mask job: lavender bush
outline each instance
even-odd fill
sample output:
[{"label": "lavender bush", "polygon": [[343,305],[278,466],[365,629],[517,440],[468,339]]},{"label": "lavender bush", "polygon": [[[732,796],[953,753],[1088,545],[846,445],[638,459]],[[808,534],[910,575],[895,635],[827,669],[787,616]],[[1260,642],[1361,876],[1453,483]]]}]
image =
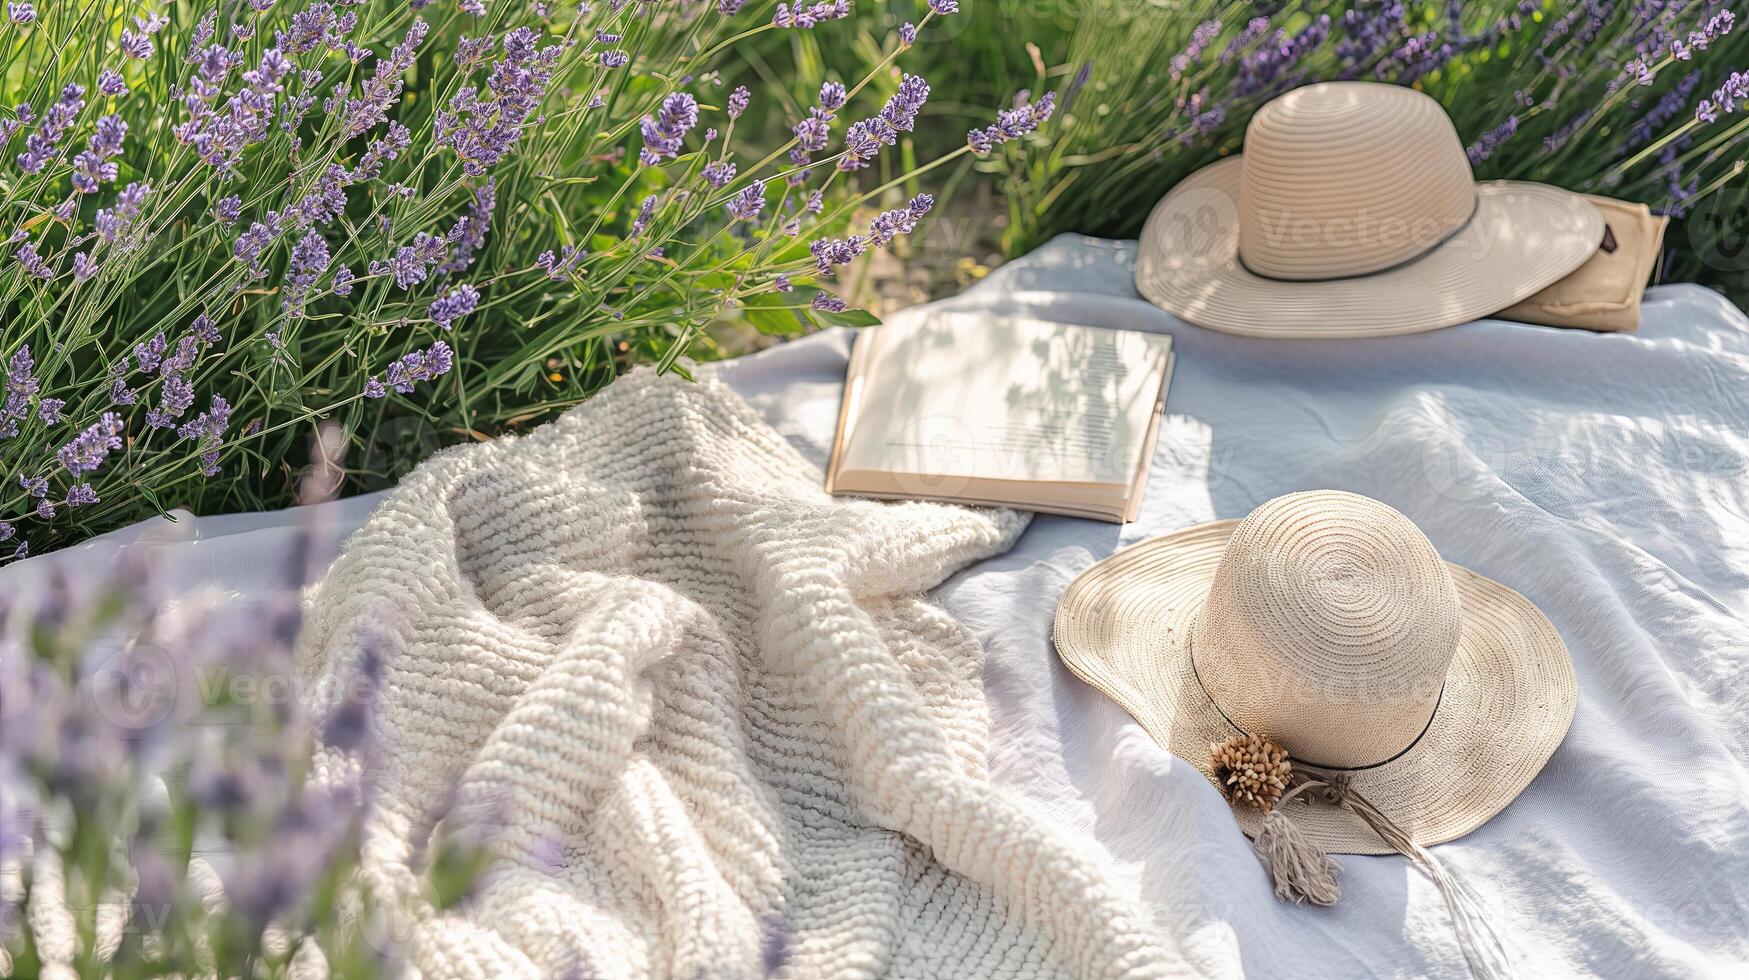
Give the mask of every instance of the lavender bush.
[{"label": "lavender bush", "polygon": [[[422,448],[533,425],[582,400],[632,362],[679,370],[683,352],[711,350],[705,327],[728,310],[767,331],[793,333],[821,323],[869,323],[831,289],[844,262],[909,232],[933,201],[910,184],[968,147],[917,164],[911,137],[931,87],[896,61],[956,9],[952,0],[935,0],[802,103],[773,110],[762,91],[725,82],[717,66],[747,45],[841,29],[850,0],[790,5],[696,0],[553,2],[349,0],[174,4],[73,0],[55,4],[12,3],[0,28],[0,58],[12,108],[0,110],[0,235],[8,236],[0,276],[0,558],[20,557],[178,506],[210,511],[289,503],[304,440],[323,419],[338,422],[354,449],[346,476],[355,486],[395,477],[414,454],[378,450],[385,434],[409,431]],[[785,137],[755,146],[736,128],[741,115],[786,113]]]},{"label": "lavender bush", "polygon": [[[1109,0],[1088,0],[1072,25],[1031,69],[1008,78],[1007,86],[1060,91],[1060,112],[1030,135],[1021,117],[967,134],[984,168],[1000,178],[1009,212],[1004,250],[1017,255],[1064,230],[1133,237],[1156,199],[1187,173],[1241,147],[1245,123],[1256,106],[1293,87],[1322,79],[1365,79],[1417,87],[1440,99],[1454,119],[1479,177],[1531,180],[1642,202],[1676,217],[1662,278],[1696,278],[1726,287],[1740,303],[1749,303],[1749,195],[1744,175],[1749,129],[1749,27],[1720,0],[1682,3],[1532,0],[1476,3],[1294,2],[1249,8],[1209,2],[1180,4],[1166,10]],[[966,11],[987,25],[997,17],[995,4]]]}]

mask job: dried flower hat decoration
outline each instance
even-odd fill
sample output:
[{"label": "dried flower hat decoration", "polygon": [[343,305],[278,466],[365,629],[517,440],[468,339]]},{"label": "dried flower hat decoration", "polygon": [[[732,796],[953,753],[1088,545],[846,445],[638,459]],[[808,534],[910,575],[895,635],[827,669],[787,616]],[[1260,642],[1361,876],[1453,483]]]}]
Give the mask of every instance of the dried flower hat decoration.
[{"label": "dried flower hat decoration", "polygon": [[1378,500],[1325,489],[1291,494],[1263,503],[1244,519],[1191,526],[1121,550],[1085,571],[1063,592],[1053,631],[1058,654],[1073,672],[1123,706],[1166,748],[1197,767],[1223,793],[1240,828],[1252,838],[1280,899],[1322,905],[1337,902],[1341,891],[1332,854],[1402,854],[1427,873],[1441,891],[1472,972],[1481,978],[1502,975],[1507,957],[1485,917],[1482,900],[1426,848],[1467,834],[1495,816],[1526,788],[1565,736],[1576,708],[1577,684],[1564,643],[1548,619],[1520,593],[1442,559],[1410,519]]}]

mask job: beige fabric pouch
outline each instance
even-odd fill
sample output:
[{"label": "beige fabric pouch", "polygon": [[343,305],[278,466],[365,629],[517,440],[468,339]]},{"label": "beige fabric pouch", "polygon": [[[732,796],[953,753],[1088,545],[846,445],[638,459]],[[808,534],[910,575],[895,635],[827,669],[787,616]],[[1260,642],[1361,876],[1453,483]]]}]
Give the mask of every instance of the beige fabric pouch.
[{"label": "beige fabric pouch", "polygon": [[1595,196],[1586,197],[1604,216],[1607,226],[1601,248],[1576,271],[1523,301],[1496,314],[1497,318],[1542,325],[1622,332],[1637,331],[1642,293],[1659,256],[1668,217],[1653,215],[1646,205]]}]

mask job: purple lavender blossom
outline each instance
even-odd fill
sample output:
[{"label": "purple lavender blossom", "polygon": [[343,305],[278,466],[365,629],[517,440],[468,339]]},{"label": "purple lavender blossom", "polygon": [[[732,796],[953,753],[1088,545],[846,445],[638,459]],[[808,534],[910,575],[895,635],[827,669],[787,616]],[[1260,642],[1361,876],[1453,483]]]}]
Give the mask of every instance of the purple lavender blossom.
[{"label": "purple lavender blossom", "polygon": [[237,195],[229,195],[219,200],[213,205],[212,212],[215,219],[222,225],[228,227],[234,225],[241,215],[242,207],[241,198]]},{"label": "purple lavender blossom", "polygon": [[714,161],[702,168],[700,175],[712,189],[721,189],[733,180],[737,170],[736,164],[729,161]]},{"label": "purple lavender blossom", "polygon": [[126,380],[130,370],[128,358],[124,355],[120,360],[112,365],[110,369],[111,386],[109,395],[112,404],[119,407],[130,406],[136,402],[137,393],[127,385]]},{"label": "purple lavender blossom", "polygon": [[104,95],[111,97],[118,97],[125,96],[129,89],[121,73],[113,69],[104,69],[100,74],[98,82],[98,91]]},{"label": "purple lavender blossom", "polygon": [[342,111],[345,119],[344,132],[349,137],[359,135],[387,120],[387,112],[398,99],[404,85],[404,76],[412,68],[417,50],[429,33],[429,28],[425,21],[415,18],[401,43],[391,50],[389,56],[378,61],[372,77],[364,81],[359,98],[346,100]]},{"label": "purple lavender blossom", "polygon": [[588,253],[578,245],[562,245],[558,256],[551,250],[543,251],[537,260],[537,264],[544,270],[547,278],[557,281],[567,278],[581,263]]},{"label": "purple lavender blossom", "polygon": [[54,278],[54,271],[40,255],[34,242],[26,242],[15,252],[15,257],[20,264],[31,276],[44,281]]},{"label": "purple lavender blossom", "polygon": [[951,15],[957,13],[959,9],[957,0],[928,0],[928,6],[937,14],[944,15]]},{"label": "purple lavender blossom", "polygon": [[720,15],[726,17],[730,17],[737,13],[745,3],[745,0],[718,0],[717,8]]},{"label": "purple lavender blossom", "polygon": [[104,413],[100,419],[57,450],[56,457],[65,469],[76,478],[81,477],[100,468],[110,452],[121,449],[123,425],[120,416],[114,413]]},{"label": "purple lavender blossom", "polygon": [[754,180],[728,201],[726,207],[732,220],[751,220],[756,219],[767,203],[764,194],[765,184],[763,180]]},{"label": "purple lavender blossom", "polygon": [[847,307],[846,301],[840,298],[822,292],[815,295],[810,305],[814,309],[819,311],[836,313],[845,311]]},{"label": "purple lavender blossom", "polygon": [[658,199],[656,195],[652,194],[647,197],[641,202],[638,212],[631,225],[628,235],[635,237],[641,234],[649,225],[653,219]]},{"label": "purple lavender blossom", "polygon": [[26,25],[36,21],[37,13],[32,2],[7,2],[7,17],[13,24]]},{"label": "purple lavender blossom", "polygon": [[163,362],[168,346],[164,333],[160,330],[150,340],[134,345],[134,357],[142,373],[154,373]]},{"label": "purple lavender blossom", "polygon": [[114,207],[109,209],[100,209],[96,212],[94,223],[99,235],[106,243],[115,244],[123,240],[143,207],[145,199],[151,192],[151,187],[143,182],[132,182],[117,197]]},{"label": "purple lavender blossom", "polygon": [[207,313],[201,312],[189,326],[191,336],[210,346],[220,344],[223,338],[216,324]]},{"label": "purple lavender blossom", "polygon": [[727,100],[726,107],[727,115],[732,119],[739,118],[750,105],[750,93],[747,87],[743,85],[733,90]]},{"label": "purple lavender blossom", "polygon": [[643,116],[641,132],[646,147],[640,152],[640,161],[646,165],[654,165],[665,159],[672,159],[680,153],[685,136],[698,121],[698,107],[695,99],[687,93],[674,93],[664,98],[657,117]]},{"label": "purple lavender blossom", "polygon": [[369,398],[385,398],[388,388],[404,395],[413,392],[416,383],[433,379],[449,372],[453,365],[453,352],[445,342],[438,341],[425,351],[414,351],[391,363],[382,382],[374,377],[367,380],[364,394]]},{"label": "purple lavender blossom", "polygon": [[84,282],[94,277],[99,270],[99,266],[88,251],[82,251],[75,254],[72,266],[75,282]]},{"label": "purple lavender blossom", "polygon": [[852,235],[845,239],[819,239],[810,243],[810,253],[814,256],[817,274],[824,277],[834,276],[835,267],[848,264],[853,261],[866,250],[868,243],[862,236]]},{"label": "purple lavender blossom", "polygon": [[1055,112],[1055,92],[1044,94],[1035,104],[1024,101],[1025,93],[1017,98],[1014,108],[1000,111],[996,123],[981,130],[974,129],[968,132],[968,145],[977,153],[987,153],[996,145],[1014,140],[1034,131]]},{"label": "purple lavender blossom", "polygon": [[472,285],[462,284],[432,302],[427,313],[432,321],[445,330],[451,330],[455,322],[475,310],[481,297],[479,293]]},{"label": "purple lavender blossom", "polygon": [[295,316],[302,315],[305,299],[331,261],[331,253],[327,241],[318,230],[307,231],[294,245],[290,253],[286,275],[282,285],[282,307]]},{"label": "purple lavender blossom", "polygon": [[810,29],[823,21],[842,19],[849,16],[851,9],[850,0],[835,0],[829,3],[823,0],[805,8],[798,2],[792,10],[786,3],[778,3],[772,22],[778,28]]},{"label": "purple lavender blossom", "polygon": [[875,247],[884,247],[900,234],[908,234],[914,230],[918,222],[933,206],[933,198],[927,194],[918,194],[905,207],[884,212],[872,221],[868,242]]},{"label": "purple lavender blossom", "polygon": [[1739,100],[1749,100],[1749,73],[1736,71],[1726,78],[1722,84],[1714,91],[1710,99],[1704,99],[1698,104],[1695,115],[1696,120],[1702,123],[1711,123],[1717,120],[1721,114],[1733,114],[1737,109]]},{"label": "purple lavender blossom", "polygon": [[223,439],[232,408],[223,397],[214,394],[210,401],[208,410],[178,427],[177,432],[180,438],[198,441],[202,446],[199,460],[201,474],[209,477],[217,475],[219,471],[218,462]]},{"label": "purple lavender blossom", "polygon": [[57,425],[64,419],[65,400],[57,398],[42,398],[38,405],[38,415],[39,421],[46,425]]},{"label": "purple lavender blossom", "polygon": [[493,63],[487,82],[493,97],[484,100],[472,86],[459,89],[443,112],[438,113],[435,125],[439,145],[450,147],[464,163],[464,173],[476,176],[484,173],[515,148],[527,123],[534,117],[547,91],[563,47],[556,45],[538,48],[539,34],[526,27],[507,32],[502,41],[503,58]]},{"label": "purple lavender blossom", "polygon": [[100,503],[100,499],[92,486],[88,483],[80,483],[68,488],[64,500],[64,504],[69,507],[85,506]]},{"label": "purple lavender blossom", "polygon": [[617,49],[601,51],[598,55],[598,62],[603,67],[611,69],[621,68],[629,63],[629,55],[625,51]]},{"label": "purple lavender blossom", "polygon": [[[842,83],[828,81],[822,84],[819,92],[818,103],[820,110],[829,113],[833,113],[844,105],[847,97],[847,90]],[[926,84],[924,88],[925,98],[927,94]],[[905,76],[908,81],[913,76]]]},{"label": "purple lavender blossom", "polygon": [[0,406],[0,439],[10,439],[19,433],[19,426],[29,415],[31,399],[38,393],[40,385],[34,374],[34,361],[30,346],[25,343],[8,359],[5,372],[6,380],[6,398]]},{"label": "purple lavender blossom", "polygon": [[355,278],[349,267],[343,266],[336,269],[332,279],[331,290],[334,295],[343,297],[351,295]]},{"label": "purple lavender blossom", "polygon": [[793,291],[794,287],[788,275],[783,274],[779,274],[773,278],[771,284],[773,289],[778,292],[783,293],[787,293]]},{"label": "purple lavender blossom", "polygon": [[[879,116],[895,130],[908,132],[913,130],[916,116],[928,99],[930,88],[926,81],[919,76],[905,74],[895,94],[888,99]],[[823,88],[822,97],[826,94]]]},{"label": "purple lavender blossom", "polygon": [[145,60],[151,58],[155,52],[155,48],[149,34],[128,29],[123,29],[120,36],[120,47],[125,55],[136,60]]},{"label": "purple lavender blossom", "polygon": [[63,88],[57,101],[44,112],[39,128],[27,138],[24,152],[15,157],[20,170],[32,174],[40,172],[60,151],[60,142],[85,105],[84,88],[76,83],[70,83]]},{"label": "purple lavender blossom", "polygon": [[33,477],[22,473],[19,477],[19,485],[32,499],[40,499],[46,497],[49,491],[49,481],[47,477],[41,476]]},{"label": "purple lavender blossom", "polygon": [[918,30],[915,24],[907,22],[902,24],[898,31],[898,36],[901,46],[908,47],[914,44],[916,40]]},{"label": "purple lavender blossom", "polygon": [[1173,81],[1178,81],[1192,64],[1196,64],[1204,52],[1221,33],[1222,23],[1218,18],[1200,23],[1194,30],[1190,41],[1184,50],[1173,57],[1170,62],[1170,74]]},{"label": "purple lavender blossom", "polygon": [[233,257],[248,266],[252,278],[260,279],[266,277],[266,270],[261,261],[262,256],[275,239],[277,233],[265,223],[255,221],[233,244]]},{"label": "purple lavender blossom", "polygon": [[1479,139],[1465,150],[1472,167],[1490,158],[1498,147],[1517,133],[1519,122],[1517,115],[1512,115],[1494,129],[1486,133]]}]

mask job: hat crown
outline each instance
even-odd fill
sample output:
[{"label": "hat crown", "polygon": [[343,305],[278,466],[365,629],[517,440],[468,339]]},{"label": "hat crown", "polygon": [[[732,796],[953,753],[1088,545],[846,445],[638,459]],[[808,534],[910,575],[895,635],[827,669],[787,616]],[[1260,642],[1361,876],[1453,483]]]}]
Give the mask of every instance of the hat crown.
[{"label": "hat crown", "polygon": [[1401,513],[1371,498],[1338,491],[1314,491],[1281,496],[1258,507],[1236,527],[1219,561],[1206,603],[1192,628],[1192,656],[1199,680],[1222,713],[1242,731],[1274,737],[1300,762],[1331,768],[1365,767],[1387,761],[1412,746],[1431,720],[1462,631],[1460,600],[1449,571],[1425,535]]},{"label": "hat crown", "polygon": [[1415,260],[1442,243],[1469,222],[1477,203],[1470,164],[1455,128],[1437,100],[1411,89],[1370,82],[1327,82],[1295,89],[1262,106],[1252,117],[1246,134],[1239,206],[1239,258],[1253,273],[1286,280],[1322,280],[1372,274]]}]

